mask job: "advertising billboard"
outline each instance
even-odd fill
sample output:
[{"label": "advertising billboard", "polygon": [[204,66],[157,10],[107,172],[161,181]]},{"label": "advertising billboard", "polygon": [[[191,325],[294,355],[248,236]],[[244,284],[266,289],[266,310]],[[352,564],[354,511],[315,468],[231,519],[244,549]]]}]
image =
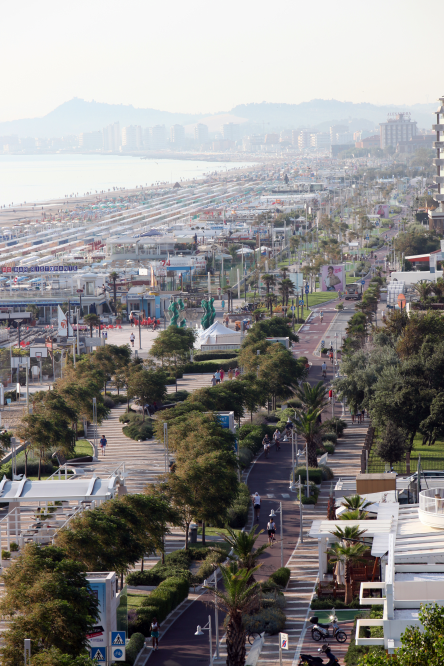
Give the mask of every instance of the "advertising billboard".
[{"label": "advertising billboard", "polygon": [[106,582],[101,583],[89,583],[93,594],[97,599],[99,603],[99,617],[96,624],[87,636],[90,646],[107,646],[106,623]]},{"label": "advertising billboard", "polygon": [[326,265],[321,267],[321,291],[333,291],[337,292],[345,290],[345,267],[342,263],[341,265]]},{"label": "advertising billboard", "polygon": [[375,208],[375,214],[377,215],[382,219],[389,219],[389,205],[383,204],[378,204]]}]

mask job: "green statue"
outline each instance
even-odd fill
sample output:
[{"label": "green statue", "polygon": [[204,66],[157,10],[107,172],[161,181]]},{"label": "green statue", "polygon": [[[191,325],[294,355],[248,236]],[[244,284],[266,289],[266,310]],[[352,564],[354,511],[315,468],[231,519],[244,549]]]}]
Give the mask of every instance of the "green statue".
[{"label": "green statue", "polygon": [[205,330],[209,328],[214,322],[216,317],[216,312],[214,306],[214,298],[212,298],[207,301],[202,299],[201,306],[204,310],[203,317],[202,315],[201,322],[202,328]]},{"label": "green statue", "polygon": [[214,322],[216,318],[216,313],[214,305],[214,300],[216,300],[212,297],[209,302],[209,311],[210,321],[209,326],[211,326]]},{"label": "green statue", "polygon": [[185,328],[186,326],[187,321],[185,317],[184,310],[185,312],[185,305],[182,300],[183,299],[178,299],[177,304],[179,306],[179,310],[182,315],[183,313],[183,317],[180,322],[179,327],[181,328]]},{"label": "green statue", "polygon": [[168,310],[171,314],[171,318],[170,325],[177,326],[177,324],[179,317],[179,309],[178,305],[175,301],[171,301]]}]

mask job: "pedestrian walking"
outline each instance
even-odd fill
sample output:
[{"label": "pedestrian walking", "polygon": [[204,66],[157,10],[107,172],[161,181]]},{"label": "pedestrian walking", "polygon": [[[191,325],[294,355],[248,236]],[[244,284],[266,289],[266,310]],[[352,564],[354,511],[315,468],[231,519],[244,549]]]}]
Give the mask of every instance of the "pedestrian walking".
[{"label": "pedestrian walking", "polygon": [[240,372],[239,368],[236,368],[235,371],[235,378],[238,378],[240,374]]},{"label": "pedestrian walking", "polygon": [[356,423],[355,422],[355,412],[353,407],[350,407],[350,413],[352,421],[352,424]]},{"label": "pedestrian walking", "polygon": [[225,374],[224,370],[223,369],[222,367],[219,371],[220,377],[220,381],[223,382]]},{"label": "pedestrian walking", "polygon": [[359,408],[358,408],[356,413],[358,425],[359,424],[361,423],[361,412]]},{"label": "pedestrian walking", "polygon": [[322,367],[322,375],[324,379],[326,379],[327,367],[327,363],[326,365],[325,360],[322,364],[321,369]]},{"label": "pedestrian walking", "polygon": [[152,643],[153,651],[159,650],[158,649],[158,642],[160,625],[158,622],[156,617],[153,617],[150,628],[151,630]]},{"label": "pedestrian walking", "polygon": [[268,457],[270,449],[270,440],[268,436],[268,434],[266,434],[263,440],[264,454],[266,459]]},{"label": "pedestrian walking", "polygon": [[214,387],[217,383],[216,375],[214,373],[213,376],[210,381],[212,386]]},{"label": "pedestrian walking", "polygon": [[276,526],[272,517],[270,515],[269,521],[267,524],[268,539],[268,543],[272,546],[275,539]]},{"label": "pedestrian walking", "polygon": [[135,337],[134,333],[131,333],[130,338],[131,344],[134,349],[134,345]]},{"label": "pedestrian walking", "polygon": [[129,321],[131,325],[132,328],[133,326],[133,315],[131,312],[129,316]]},{"label": "pedestrian walking", "polygon": [[229,368],[228,375],[229,380],[232,380],[233,378],[233,369],[231,368]]},{"label": "pedestrian walking", "polygon": [[252,499],[253,503],[254,513],[255,519],[258,523],[259,522],[259,518],[261,502],[261,498],[258,493],[259,492],[255,492]]},{"label": "pedestrian walking", "polygon": [[215,376],[217,385],[218,384],[219,384],[221,380],[220,373],[219,371],[216,371]]},{"label": "pedestrian walking", "polygon": [[102,455],[105,456],[105,454],[107,442],[105,435],[102,435],[101,439],[100,440],[100,444],[102,452]]},{"label": "pedestrian walking", "polygon": [[321,309],[320,316],[320,323],[323,323],[323,319],[324,315],[323,311]]},{"label": "pedestrian walking", "polygon": [[332,389],[329,389],[328,394],[328,398],[330,404],[331,401],[333,396],[333,392]]},{"label": "pedestrian walking", "polygon": [[280,432],[277,428],[273,434],[273,440],[275,444],[275,450],[278,451],[280,450]]}]

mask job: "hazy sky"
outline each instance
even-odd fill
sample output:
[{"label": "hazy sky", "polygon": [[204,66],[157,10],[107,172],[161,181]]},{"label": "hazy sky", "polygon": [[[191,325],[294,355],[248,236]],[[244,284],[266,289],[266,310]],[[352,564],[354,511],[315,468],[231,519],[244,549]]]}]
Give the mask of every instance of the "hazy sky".
[{"label": "hazy sky", "polygon": [[370,3],[356,0],[319,0],[315,2],[248,0],[177,1],[113,0],[22,0],[1,3],[0,74],[0,120],[40,116],[73,97],[174,111],[211,113],[230,109],[237,104],[262,101],[297,103],[315,98],[336,99],[344,101],[400,104],[432,101],[443,93],[439,32],[434,36],[434,26],[444,25],[444,0],[374,0]]}]

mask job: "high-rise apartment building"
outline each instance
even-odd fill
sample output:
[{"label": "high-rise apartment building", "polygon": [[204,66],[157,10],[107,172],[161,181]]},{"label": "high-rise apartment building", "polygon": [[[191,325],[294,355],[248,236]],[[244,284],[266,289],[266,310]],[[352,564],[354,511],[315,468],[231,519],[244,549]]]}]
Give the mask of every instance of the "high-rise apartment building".
[{"label": "high-rise apartment building", "polygon": [[[338,134],[343,134],[348,132],[350,128],[346,125],[336,125],[330,127],[330,139],[331,145],[334,145],[341,144],[341,141],[339,139]],[[353,136],[352,139],[353,141]]]},{"label": "high-rise apartment building", "polygon": [[240,125],[231,122],[229,123],[223,124],[221,129],[224,140],[233,141],[240,139]]},{"label": "high-rise apartment building", "polygon": [[436,132],[436,141],[433,143],[436,150],[436,158],[433,159],[433,163],[436,168],[436,174],[434,177],[434,183],[437,188],[433,193],[433,198],[438,204],[438,208],[433,211],[429,211],[429,216],[430,226],[434,229],[442,233],[444,229],[444,96],[438,99],[440,103],[436,113],[436,124],[432,125],[432,129]]},{"label": "high-rise apartment building", "polygon": [[84,132],[79,135],[79,145],[81,149],[88,150],[98,150],[102,149],[103,145],[103,133],[100,131],[95,131],[93,132]]},{"label": "high-rise apartment building", "polygon": [[122,129],[122,147],[124,147],[128,150],[140,150],[143,146],[143,142],[142,127],[138,126],[130,125],[132,126],[127,126]]},{"label": "high-rise apartment building", "polygon": [[409,113],[396,113],[394,114],[389,114],[388,119],[386,123],[380,123],[380,147],[384,148],[388,146],[392,146],[396,147],[399,142],[404,141],[408,141],[417,135],[417,122],[411,121]]},{"label": "high-rise apartment building", "polygon": [[298,144],[299,150],[303,150],[309,148],[311,144],[311,130],[307,129],[304,129],[299,132],[298,140]]},{"label": "high-rise apartment building", "polygon": [[183,145],[185,138],[185,129],[182,125],[176,124],[170,127],[170,143],[175,146],[179,146]]},{"label": "high-rise apartment building", "polygon": [[119,151],[121,145],[120,124],[118,121],[113,124],[109,125],[102,130],[103,140],[103,149],[106,151],[111,151],[115,152]]},{"label": "high-rise apartment building", "polygon": [[208,126],[204,124],[200,123],[199,123],[195,126],[194,131],[194,137],[195,139],[199,144],[208,142],[209,132]]},{"label": "high-rise apartment building", "polygon": [[311,133],[310,138],[310,143],[311,147],[319,151],[322,150],[328,150],[331,144],[330,141],[330,134],[326,132],[319,132],[315,133]]},{"label": "high-rise apartment building", "polygon": [[156,126],[149,128],[150,138],[150,148],[153,150],[161,150],[166,148],[166,130],[165,125],[156,125]]}]

